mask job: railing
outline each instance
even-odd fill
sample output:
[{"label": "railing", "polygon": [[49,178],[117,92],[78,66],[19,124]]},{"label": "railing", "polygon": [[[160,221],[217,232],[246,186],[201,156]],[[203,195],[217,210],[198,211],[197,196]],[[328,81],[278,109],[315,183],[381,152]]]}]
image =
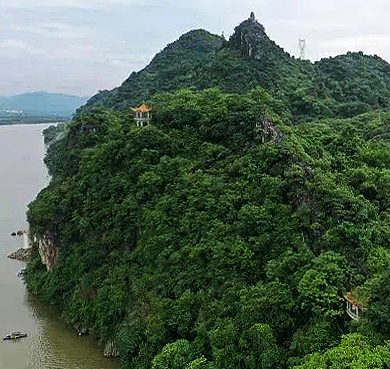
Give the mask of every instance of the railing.
[{"label": "railing", "polygon": [[347,307],[346,311],[349,316],[354,320],[358,320],[360,319],[359,312],[359,308],[357,306],[353,306],[351,303],[347,302]]}]

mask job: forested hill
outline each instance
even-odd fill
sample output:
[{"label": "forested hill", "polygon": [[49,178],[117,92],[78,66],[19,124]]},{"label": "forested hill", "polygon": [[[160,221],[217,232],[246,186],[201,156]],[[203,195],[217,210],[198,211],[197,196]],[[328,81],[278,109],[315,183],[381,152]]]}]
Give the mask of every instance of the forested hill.
[{"label": "forested hill", "polygon": [[[390,112],[388,108],[388,64],[379,58],[353,53],[312,63],[293,59],[269,39],[262,26],[252,17],[240,24],[228,41],[203,31],[191,31],[161,52],[145,70],[133,75],[119,88],[94,97],[56,138],[54,128],[47,132],[51,142],[45,160],[53,179],[29,206],[28,217],[34,253],[23,275],[29,291],[61,310],[66,321],[81,332],[90,331],[113,354],[118,353],[124,369],[252,369],[263,368],[336,369],[343,368],[380,369],[390,368]],[[152,109],[151,123],[138,129],[127,107],[146,100]]]},{"label": "forested hill", "polygon": [[168,46],[154,58],[146,68],[137,73],[132,73],[128,79],[119,87],[110,92],[106,91],[101,92],[90,100],[88,105],[102,104],[107,107],[124,108],[147,101],[157,92],[170,92],[183,88],[203,89],[217,87],[225,92],[240,93],[246,92],[259,86],[275,92],[281,91],[294,90],[299,86],[308,86],[311,78],[312,66],[308,63],[292,58],[271,40],[266,34],[263,26],[252,17],[236,27],[233,34],[228,41],[221,37],[202,30],[190,31]]},{"label": "forested hill", "polygon": [[123,110],[150,100],[155,93],[176,91],[181,88],[203,89],[217,87],[223,92],[232,93],[245,93],[254,88],[260,87],[277,96],[293,111],[296,119],[307,119],[313,116],[320,117],[348,117],[375,109],[388,107],[390,100],[390,64],[377,56],[368,56],[361,53],[350,53],[333,58],[327,58],[315,63],[299,60],[292,57],[268,37],[264,27],[252,16],[237,26],[228,41],[221,37],[202,30],[190,31],[168,46],[154,58],[148,66],[139,72],[133,72],[122,85],[111,91],[103,91],[90,99],[86,107],[101,105]]},{"label": "forested hill", "polygon": [[334,58],[323,59],[316,63],[317,83],[321,83],[325,93],[340,102],[348,103],[359,102],[365,105],[362,109],[370,107],[376,108],[389,106],[390,96],[390,64],[385,61],[376,55],[372,56],[365,55],[361,52],[350,52],[345,55],[338,56]]}]

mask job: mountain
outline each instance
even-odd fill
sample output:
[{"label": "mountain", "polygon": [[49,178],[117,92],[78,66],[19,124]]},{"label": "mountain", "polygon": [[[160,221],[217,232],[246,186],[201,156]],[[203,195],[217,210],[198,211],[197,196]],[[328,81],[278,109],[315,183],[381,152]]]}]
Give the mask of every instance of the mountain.
[{"label": "mountain", "polygon": [[310,119],[314,116],[329,117],[347,117],[379,108],[390,107],[390,64],[377,56],[369,56],[362,53],[349,53],[333,58],[325,58],[313,64],[309,61],[297,59],[291,56],[269,38],[263,25],[258,22],[252,12],[249,18],[238,25],[228,40],[203,30],[196,30],[186,33],[155,56],[149,65],[139,72],[134,72],[118,87],[111,91],[103,91],[91,98],[86,105],[85,109],[98,105],[124,110],[150,100],[158,92],[174,92],[181,88],[203,89],[217,87],[223,92],[232,93],[245,93],[256,87],[260,87],[279,97],[294,114],[296,120],[303,119]]},{"label": "mountain", "polygon": [[292,90],[310,83],[312,68],[311,64],[293,58],[268,37],[263,26],[257,22],[253,14],[250,18],[236,27],[228,42],[222,37],[210,33],[204,30],[194,30],[183,35],[176,41],[170,44],[154,57],[150,64],[139,72],[134,72],[117,88],[111,91],[103,91],[89,100],[87,106],[100,105],[117,108],[127,108],[151,99],[156,92],[171,92],[181,88],[188,88],[201,89],[217,87],[225,92],[242,93],[259,86],[275,92],[286,90]]},{"label": "mountain", "polygon": [[78,108],[86,102],[87,98],[84,98],[75,96],[56,93],[42,92],[36,92],[32,93],[28,93],[0,98],[0,109],[20,111],[27,115],[42,116],[52,115],[60,117],[70,117],[75,111]]},{"label": "mountain", "polygon": [[[22,275],[30,293],[60,310],[64,319],[80,333],[93,332],[109,356],[119,355],[123,369],[269,369],[390,368],[390,147],[389,64],[378,57],[354,52],[313,63],[295,59],[269,39],[263,26],[252,16],[237,26],[229,41],[199,29],[185,34],[158,54],[146,68],[132,75],[113,91],[100,92],[75,114],[68,126],[46,129],[46,142],[50,142],[45,160],[52,181],[27,208],[33,254]],[[153,115],[148,125],[138,128],[128,107],[147,100]]]},{"label": "mountain", "polygon": [[134,72],[125,80],[121,86],[111,91],[103,91],[89,100],[87,105],[91,105],[102,104],[108,107],[113,107],[130,106],[149,99],[157,92],[164,92],[173,91],[181,87],[186,87],[199,86],[205,83],[202,72],[206,65],[210,64],[215,60],[216,54],[223,44],[223,39],[204,30],[193,30],[183,35],[176,41],[166,46],[162,52],[158,53],[147,67],[138,72]]},{"label": "mountain", "polygon": [[347,54],[338,56],[331,58],[324,58],[315,63],[317,83],[321,85],[328,95],[341,102],[347,103],[359,101],[374,108],[388,107],[390,99],[390,64],[376,55],[372,56],[363,54],[363,52],[348,52]]}]

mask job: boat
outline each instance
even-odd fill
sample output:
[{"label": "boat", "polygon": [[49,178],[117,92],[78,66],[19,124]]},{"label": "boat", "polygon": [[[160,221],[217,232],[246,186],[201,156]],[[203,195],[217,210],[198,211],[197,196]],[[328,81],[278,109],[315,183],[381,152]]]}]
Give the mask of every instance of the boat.
[{"label": "boat", "polygon": [[27,337],[27,333],[23,333],[18,331],[13,331],[15,332],[11,332],[3,337],[3,340],[14,340],[22,338]]}]

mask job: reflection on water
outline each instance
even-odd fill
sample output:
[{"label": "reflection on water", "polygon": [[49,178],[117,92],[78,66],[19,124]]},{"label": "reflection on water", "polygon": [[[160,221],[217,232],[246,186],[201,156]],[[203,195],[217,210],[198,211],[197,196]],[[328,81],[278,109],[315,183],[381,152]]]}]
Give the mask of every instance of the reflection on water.
[{"label": "reflection on water", "polygon": [[26,227],[26,220],[25,213],[27,205],[48,182],[48,178],[42,162],[44,151],[42,130],[48,126],[42,125],[0,126],[0,335],[4,335],[10,331],[19,331],[26,332],[28,336],[17,341],[6,341],[0,340],[0,369],[116,369],[120,367],[117,362],[102,357],[102,351],[91,337],[79,337],[72,331],[67,328],[53,309],[41,305],[33,298],[26,295],[25,287],[17,275],[24,266],[23,263],[7,259],[6,255],[20,247],[20,243],[10,236],[10,232]]},{"label": "reflection on water", "polygon": [[31,313],[35,320],[37,325],[37,330],[30,338],[27,349],[29,357],[29,366],[25,368],[49,368],[68,369],[78,368],[82,369],[97,368],[118,368],[117,364],[114,360],[105,359],[102,355],[101,350],[97,349],[96,344],[91,337],[85,336],[78,336],[75,331],[70,330],[63,322],[53,308],[44,306],[31,296],[27,295],[26,301]]}]

